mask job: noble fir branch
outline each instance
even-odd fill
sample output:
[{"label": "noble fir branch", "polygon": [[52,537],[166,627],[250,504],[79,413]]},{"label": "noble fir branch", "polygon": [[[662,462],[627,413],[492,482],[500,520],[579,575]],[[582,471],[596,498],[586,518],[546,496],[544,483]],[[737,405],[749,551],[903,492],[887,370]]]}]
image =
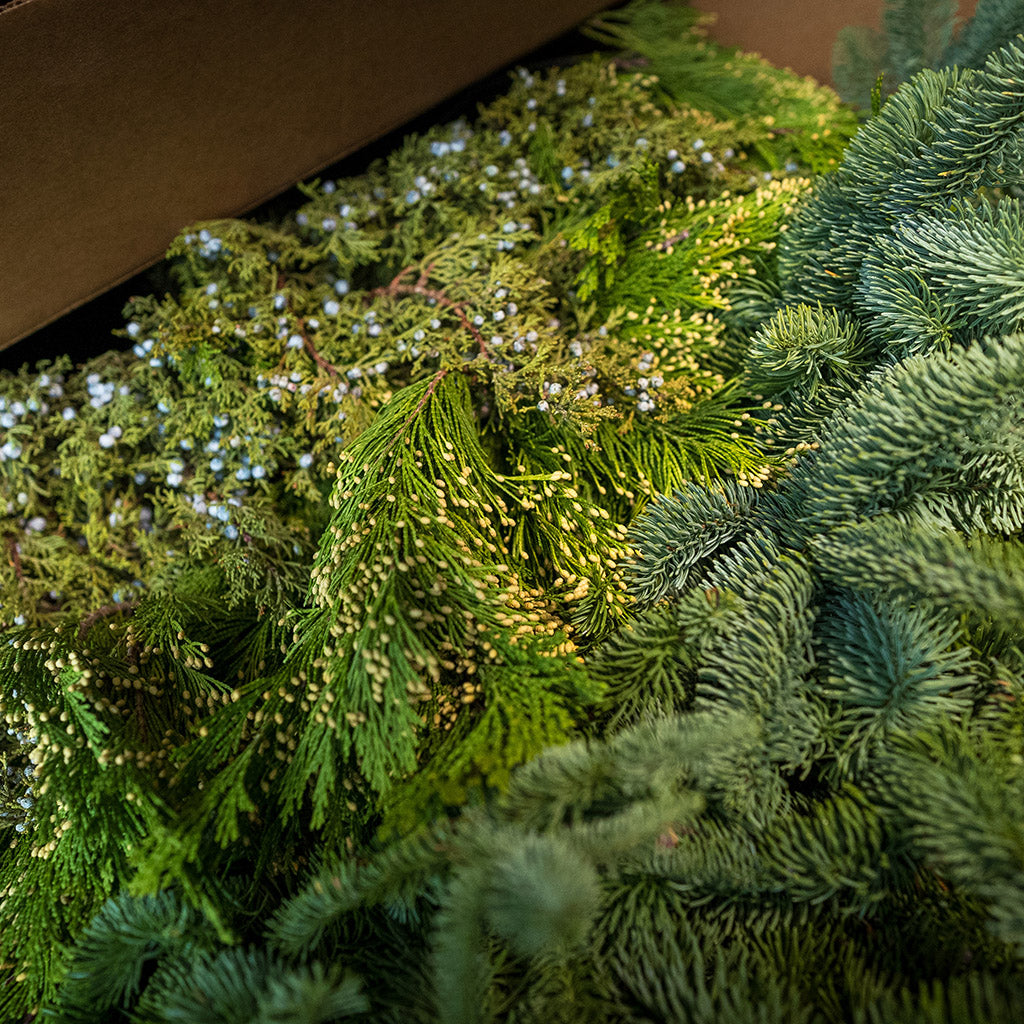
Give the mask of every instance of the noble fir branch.
[{"label": "noble fir branch", "polygon": [[299,956],[351,934],[345,931],[344,922],[360,912],[381,912],[392,921],[409,927],[422,923],[421,913],[429,901],[422,901],[423,889],[437,873],[443,871],[449,847],[448,822],[420,829],[376,851],[368,858],[327,859],[316,867],[267,923],[266,936],[271,945],[285,956]]},{"label": "noble fir branch", "polygon": [[957,12],[955,5],[946,0],[898,0],[887,4],[883,13],[883,28],[889,40],[889,60],[892,76],[896,82],[906,81],[922,68],[934,67],[943,62],[943,56],[951,41]]},{"label": "noble fir branch", "polygon": [[879,587],[914,601],[925,601],[957,610],[965,614],[981,614],[990,621],[1012,627],[1024,596],[1023,553],[1016,542],[978,533],[966,537],[953,529],[937,529],[924,535],[917,531],[912,544],[908,543],[912,530],[884,520],[880,524],[868,522],[835,530],[810,541],[828,572],[856,582],[857,587]]},{"label": "noble fir branch", "polygon": [[[778,256],[784,302],[824,303],[858,315],[885,344],[899,346],[896,355],[1015,329],[1010,263],[1000,268],[1000,252],[1013,251],[1016,207],[1002,201],[1019,180],[1019,79],[1024,59],[1018,43],[1012,42],[990,56],[980,70],[923,71],[894,96],[851,144],[840,167],[799,210],[781,241]],[[968,269],[972,297],[965,303],[966,289],[951,286],[952,273],[939,251],[961,253]],[[1009,285],[1004,306],[988,285],[989,261],[993,280],[1004,274]],[[934,232],[935,241],[921,241],[927,230]],[[889,320],[878,321],[881,312],[889,310]]]},{"label": "noble fir branch", "polygon": [[[941,204],[929,190],[930,161],[911,158],[954,132],[948,110],[974,104],[979,120],[1007,126],[991,143],[1012,151],[1018,132],[999,112],[1007,97],[987,98],[983,78],[1018,59],[1011,45],[976,75],[923,73],[897,93],[855,141],[839,173],[821,182],[781,241],[778,288],[758,292],[767,316],[748,348],[747,373],[773,399],[762,418],[767,433],[782,441],[791,468],[719,537],[723,496],[698,484],[652,503],[636,527],[637,584],[656,604],[633,627],[648,641],[641,657],[651,676],[651,702],[667,690],[677,710],[740,709],[757,717],[762,742],[735,766],[745,778],[743,801],[719,781],[707,796],[718,825],[736,813],[762,829],[754,859],[731,858],[716,877],[688,868],[678,877],[717,908],[711,920],[677,901],[672,914],[703,942],[720,942],[741,919],[749,936],[766,925],[796,941],[804,898],[824,898],[816,931],[839,925],[848,909],[873,926],[870,939],[843,926],[846,982],[829,981],[830,1001],[858,1019],[883,1019],[888,1007],[922,1004],[922,1019],[957,1020],[957,1007],[986,1005],[996,1019],[1012,1020],[1020,982],[1018,902],[1009,892],[1020,884],[1019,831],[1001,813],[1019,780],[1021,665],[1016,593],[1020,583],[1021,344],[1014,311],[1012,259],[1016,200],[988,182],[980,192],[972,164],[946,165]],[[672,620],[701,605],[709,593],[722,594],[741,610],[716,625],[706,618],[701,644]],[[961,282],[915,227],[918,220],[960,242],[971,287]],[[635,714],[647,712],[639,685],[624,678],[620,690]],[[783,900],[767,901],[762,881],[781,869]],[[803,1006],[821,1007],[822,992],[794,981]],[[630,634],[599,652],[613,668]],[[822,342],[844,359],[836,374],[822,360]],[[733,965],[736,974],[764,961],[751,949]],[[909,934],[922,937],[919,955],[907,956]],[[964,949],[970,949],[975,975],[965,974]],[[882,963],[890,973],[862,985]],[[907,267],[902,293],[890,284]]]},{"label": "noble fir branch", "polygon": [[803,398],[814,399],[820,389],[843,391],[857,382],[862,373],[873,361],[874,351],[852,319],[832,310],[825,311],[798,304],[782,308],[751,337],[746,357],[745,384],[752,392],[764,394],[774,400]]},{"label": "noble fir branch", "polygon": [[[426,942],[433,951],[434,972],[423,1019],[479,1020],[484,1006],[502,998],[497,990],[486,991],[488,978],[500,977],[507,951],[538,965],[526,987],[520,981],[520,1000],[537,998],[532,986],[551,993],[544,974],[577,954],[606,898],[597,882],[623,854],[655,844],[668,819],[678,821],[695,813],[695,803],[666,765],[684,757],[697,764],[701,758],[709,723],[686,726],[673,722],[655,734],[625,735],[614,750],[595,757],[581,744],[554,749],[531,763],[527,777],[518,776],[503,802],[503,809],[492,816],[472,815],[449,837],[436,837],[425,865],[421,852],[429,849],[419,838],[407,863],[417,875],[441,854],[461,865],[439,893],[443,908],[431,931],[412,921],[406,926],[407,941],[422,949]],[[314,922],[318,903],[328,921],[353,911],[343,897],[337,901],[326,886],[334,876],[345,890],[346,871],[319,874],[272,928],[294,928],[300,900],[306,929]],[[561,818],[558,806],[580,824],[561,835],[551,829]],[[650,804],[646,816],[630,809],[619,789]],[[743,729],[737,723],[720,734],[735,743],[743,742]],[[585,971],[578,979],[580,998],[587,998],[592,984]],[[390,874],[392,898],[398,893],[402,875]],[[493,949],[495,941],[506,953],[496,958],[480,949]],[[541,997],[538,1010],[550,1009],[552,1004]],[[580,786],[589,775],[598,788]],[[386,1005],[387,995],[380,992],[374,997]],[[356,875],[355,891],[362,887]]]},{"label": "noble fir branch", "polygon": [[[886,0],[883,10],[881,31],[859,26],[848,26],[841,29],[835,41],[832,54],[833,74],[839,93],[845,101],[866,110],[871,108],[870,95],[880,77],[882,95],[887,96],[923,68],[938,68],[946,63],[943,58],[951,43],[958,6],[953,0]],[[951,61],[955,64],[968,65],[967,61]]]},{"label": "noble fir branch", "polygon": [[836,174],[822,178],[809,200],[800,206],[778,249],[778,265],[785,302],[821,303],[843,309],[851,305],[862,261],[869,247],[901,213],[892,186],[906,167],[910,167],[933,136],[932,119],[965,74],[957,68],[939,73],[923,72],[888,101],[878,116],[867,123],[849,147]]},{"label": "noble fir branch", "polygon": [[264,951],[233,948],[210,954],[193,954],[188,960],[169,964],[152,977],[139,1010],[158,1021],[228,1022],[235,1024],[251,1021],[260,1023],[313,1021],[325,1023],[363,1014],[368,1004],[357,979],[338,965],[326,966],[316,963],[296,967],[269,956]]},{"label": "noble fir branch", "polygon": [[998,342],[980,343],[951,357],[940,353],[912,358],[873,381],[823,427],[829,442],[807,458],[793,475],[792,486],[800,494],[804,512],[796,536],[810,537],[856,521],[886,515],[894,521],[930,529],[951,527],[969,533],[976,530],[994,536],[1017,533],[1024,518],[1019,487],[1021,458],[1021,389],[1024,384],[1024,338],[1014,334]]},{"label": "noble fir branch", "polygon": [[[629,586],[641,607],[651,606],[668,596],[677,596],[688,591],[699,576],[700,569],[748,527],[756,507],[758,495],[757,489],[738,487],[729,483],[720,492],[686,484],[670,496],[664,496],[650,506],[635,528],[633,539],[639,553],[637,562],[630,567]],[[655,551],[661,557],[651,557]]]},{"label": "noble fir branch", "polygon": [[[976,345],[954,360],[944,356],[917,357],[863,387],[848,409],[827,420],[815,439],[816,450],[802,456],[788,480],[725,533],[732,548],[708,568],[703,529],[716,529],[720,500],[658,502],[649,509],[640,525],[641,580],[659,584],[651,596],[664,595],[675,578],[692,588],[726,588],[737,593],[749,609],[705,663],[695,701],[725,701],[730,707],[763,708],[781,731],[776,754],[792,765],[818,763],[817,771],[861,774],[850,763],[867,764],[881,735],[883,748],[901,730],[917,728],[937,711],[959,718],[991,690],[989,679],[972,662],[958,619],[943,599],[949,593],[955,607],[1001,617],[1000,594],[990,582],[994,557],[1011,572],[1016,554],[1001,550],[1000,537],[1015,534],[1020,426],[1015,411],[1020,390],[1020,337],[1009,337],[997,345]],[[955,551],[964,565],[965,577],[952,594],[942,562]],[[997,414],[1005,428],[999,454],[989,451],[990,419]],[[947,539],[957,530],[978,536],[975,554]],[[819,649],[813,663],[805,654],[812,635]],[[925,564],[935,558],[935,586]],[[922,599],[934,605],[934,615],[918,606]],[[985,485],[974,482],[974,471],[985,473]]]},{"label": "noble fir branch", "polygon": [[94,1020],[96,1014],[126,1009],[136,1001],[143,987],[143,974],[150,963],[168,957],[181,957],[216,946],[216,934],[194,910],[183,904],[169,891],[139,899],[124,895],[108,901],[86,927],[77,942],[68,978],[61,987],[57,1008],[60,1018],[69,1022]]},{"label": "noble fir branch", "polygon": [[947,615],[900,604],[886,605],[861,595],[839,595],[820,615],[819,643],[832,672],[822,686],[822,693],[841,708],[834,729],[840,765],[850,758],[860,758],[861,764],[896,734],[922,728],[941,716],[959,718],[969,711],[980,682],[972,671],[972,651],[961,643],[961,627]]},{"label": "noble fir branch", "polygon": [[922,153],[923,160],[913,182],[903,183],[896,194],[918,205],[972,195],[981,187],[1004,187],[1021,184],[1019,127],[1024,101],[1024,91],[1019,83],[1020,70],[1024,60],[1024,40],[1017,37],[989,56],[980,70],[966,76],[960,88],[951,93],[948,103],[936,111],[934,141]]},{"label": "noble fir branch", "polygon": [[203,918],[168,891],[152,897],[121,897],[108,901],[83,933],[57,1004],[48,1012],[68,1023],[95,1020],[97,1012],[119,1020],[136,1011],[150,1020],[165,1022],[185,1020],[218,1022],[329,1021],[360,1013],[369,1006],[356,978],[341,968],[314,963],[297,968],[259,950],[217,949],[216,933]]},{"label": "noble fir branch", "polygon": [[886,994],[873,1009],[869,1021],[891,1019],[896,1015],[910,1015],[926,1024],[952,1024],[959,1020],[1012,1020],[1024,1007],[1019,991],[1008,985],[1004,977],[981,974],[974,974],[951,979],[947,986],[936,982],[896,994]]},{"label": "noble fir branch", "polygon": [[1005,44],[1008,39],[1018,36],[1024,29],[1024,12],[1014,0],[979,0],[973,15],[958,33],[954,42],[944,55],[945,64],[969,67],[981,67],[988,55]]},{"label": "noble fir branch", "polygon": [[693,591],[683,600],[670,605],[663,604],[640,612],[597,649],[589,661],[590,673],[606,687],[599,708],[604,729],[611,731],[640,720],[679,713],[692,709],[698,685],[698,671],[703,665],[708,652],[730,620],[742,610],[742,604],[731,595],[710,587],[704,591]]},{"label": "noble fir branch", "polygon": [[1021,903],[1019,881],[1024,862],[1024,831],[1009,810],[1022,783],[1019,768],[1019,722],[1010,743],[995,744],[991,734],[979,740],[951,727],[927,733],[920,731],[909,742],[898,769],[907,793],[915,798],[901,810],[914,844],[927,863],[948,880],[983,901],[991,932],[1014,948],[1019,959],[1024,933],[1024,907]]}]

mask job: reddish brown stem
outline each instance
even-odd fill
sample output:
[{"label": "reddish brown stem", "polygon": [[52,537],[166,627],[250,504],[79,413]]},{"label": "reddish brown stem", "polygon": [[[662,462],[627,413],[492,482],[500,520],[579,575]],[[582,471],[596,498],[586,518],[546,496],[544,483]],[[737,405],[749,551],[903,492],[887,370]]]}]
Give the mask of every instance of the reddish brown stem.
[{"label": "reddish brown stem", "polygon": [[339,372],[337,368],[322,357],[307,336],[303,333],[304,346],[306,350],[318,366],[329,375],[333,377],[339,376]]},{"label": "reddish brown stem", "polygon": [[24,588],[25,582],[23,568],[20,555],[20,548],[16,539],[11,536],[7,536],[7,546],[10,562],[14,569],[16,577],[20,586]]},{"label": "reddish brown stem", "polygon": [[97,621],[127,611],[133,610],[137,606],[138,601],[128,601],[105,605],[87,614],[82,620],[79,627],[79,637],[84,638],[90,629]]},{"label": "reddish brown stem", "polygon": [[370,295],[409,296],[420,296],[434,301],[438,306],[450,309],[455,313],[461,324],[475,339],[482,355],[489,358],[489,353],[481,333],[469,320],[461,304],[451,299],[441,290],[429,288],[425,285],[434,264],[430,264],[424,270],[415,284],[402,284],[401,280],[416,268],[411,267],[405,268],[387,285],[373,290]]},{"label": "reddish brown stem", "polygon": [[393,290],[399,287],[401,280],[415,269],[412,265],[402,269],[392,280],[389,285],[382,288],[375,289],[373,293],[389,293],[394,294]]},{"label": "reddish brown stem", "polygon": [[[302,338],[305,351],[311,356],[318,367],[332,377],[340,377],[340,371],[320,354],[306,333],[304,318],[297,321],[298,334]],[[279,361],[277,369],[282,369],[286,360],[287,349]]]}]

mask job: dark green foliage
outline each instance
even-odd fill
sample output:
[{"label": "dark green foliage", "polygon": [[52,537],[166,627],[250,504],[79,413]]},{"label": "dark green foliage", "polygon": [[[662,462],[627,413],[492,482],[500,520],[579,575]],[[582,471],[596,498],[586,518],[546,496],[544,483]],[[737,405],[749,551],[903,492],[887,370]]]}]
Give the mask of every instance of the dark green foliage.
[{"label": "dark green foliage", "polygon": [[81,935],[57,1003],[43,1018],[68,1023],[98,1020],[143,1020],[197,1024],[321,1024],[361,1013],[369,1006],[355,977],[336,966],[326,967],[319,962],[295,967],[262,951],[237,949],[218,950],[214,931],[200,916],[168,893],[137,899],[121,897],[106,904]]},{"label": "dark green foliage", "polygon": [[973,740],[952,729],[938,729],[909,746],[898,761],[899,783],[906,788],[907,800],[900,810],[907,822],[917,848],[935,871],[984,902],[990,912],[992,933],[1013,946],[1018,957],[1024,948],[1024,905],[1021,898],[1020,878],[1024,865],[1024,841],[1015,807],[1019,806],[1022,782],[1018,761],[1020,757],[1020,725],[1011,732],[984,735]]},{"label": "dark green foliage", "polygon": [[924,1024],[956,1024],[961,1021],[1011,1021],[1024,1011],[1024,990],[1019,986],[1008,987],[1002,979],[976,974],[952,979],[946,984],[937,982],[895,995],[887,994],[879,1002],[860,1012],[853,1018],[858,1024],[879,1024],[896,1020]]},{"label": "dark green foliage", "polygon": [[291,968],[264,953],[230,949],[218,953],[194,956],[166,968],[152,980],[146,994],[144,1013],[152,1019],[170,1024],[250,1024],[321,1024],[362,1014],[369,1006],[355,978],[336,967],[325,968],[320,964]]},{"label": "dark green foliage", "polygon": [[597,875],[586,862],[581,862],[572,847],[556,836],[533,836],[517,843],[492,867],[485,898],[487,926],[496,936],[508,943],[514,955],[530,958],[546,951],[579,946],[589,933],[598,904],[599,896]]},{"label": "dark green foliage", "polygon": [[958,32],[955,40],[944,55],[944,64],[971,67],[978,67],[982,65],[987,55],[1004,44],[1006,40],[1024,31],[1024,10],[1017,0],[978,0],[974,15]]},{"label": "dark green foliage", "polygon": [[836,310],[822,311],[800,304],[782,309],[754,335],[748,347],[745,383],[751,390],[776,400],[805,397],[813,399],[821,388],[843,388],[855,382],[871,359],[871,347],[861,336],[859,326]]},{"label": "dark green foliage", "polygon": [[1019,202],[1002,193],[1021,182],[1019,118],[1023,109],[1019,82],[1020,42],[992,55],[981,71],[924,71],[892,98],[849,147],[840,169],[821,184],[812,200],[802,205],[779,248],[779,266],[783,283],[780,304],[819,303],[856,318],[875,347],[895,358],[1020,329],[1021,323],[1017,239],[1021,233]]},{"label": "dark green foliage", "polygon": [[[869,107],[868,96],[878,77],[882,77],[882,92],[889,94],[923,68],[935,68],[945,63],[943,57],[951,42],[958,5],[957,0],[886,0],[883,10],[881,32],[858,26],[848,26],[840,30],[833,48],[833,73],[840,95],[848,102],[864,108]],[[1005,34],[980,54],[982,58],[1007,38]],[[962,60],[949,62],[969,66],[971,62]]]},{"label": "dark green foliage", "polygon": [[[1017,170],[982,181],[965,161],[944,182],[941,196],[911,168],[918,144],[933,147],[951,132],[943,103],[986,109],[986,75],[1021,76],[1022,53],[1010,48],[976,76],[923,74],[894,97],[859,139],[839,174],[823,183],[784,237],[777,280],[757,290],[743,315],[766,309],[750,343],[747,370],[771,397],[754,417],[788,463],[787,473],[756,488],[691,482],[651,501],[632,534],[638,554],[627,576],[639,601],[633,619],[589,655],[591,670],[608,685],[598,737],[544,753],[516,771],[503,799],[381,853],[379,861],[405,925],[409,960],[431,953],[432,1002],[414,998],[405,974],[380,1001],[426,1020],[1015,1021],[1022,1009],[1020,801],[1024,683],[1020,624],[1024,355],[1010,273],[998,288],[999,263],[1024,244],[1015,201],[1003,191]],[[325,946],[344,920],[381,907],[379,888],[360,896],[361,865],[333,868],[340,898],[322,873],[276,920],[294,947],[297,925]],[[913,334],[895,308],[902,299],[866,270],[870,253],[899,241],[903,267],[916,259],[939,320],[956,328]],[[838,215],[836,264],[820,259],[821,225]],[[587,908],[555,929],[545,911],[580,900]],[[509,909],[504,893],[528,863],[519,902]],[[564,878],[569,849],[577,851],[579,878]],[[848,287],[835,287],[831,267],[849,268]],[[969,276],[951,270],[960,253]]]},{"label": "dark green foliage", "polygon": [[107,902],[78,938],[74,956],[61,989],[55,1016],[66,1022],[95,1020],[97,1014],[131,1006],[136,1002],[143,986],[143,974],[150,963],[172,957],[191,957],[210,948],[214,944],[215,934],[196,912],[180,903],[171,893],[165,893],[140,899],[122,896]]},{"label": "dark green foliage", "polygon": [[[697,577],[697,570],[720,553],[722,548],[743,532],[756,507],[758,490],[728,484],[720,491],[710,491],[694,484],[678,489],[672,496],[663,498],[647,511],[634,533],[634,541],[641,553],[641,559],[632,569],[629,580],[631,589],[641,606],[653,605],[666,596],[686,592]],[[664,552],[656,561],[646,552]]]},{"label": "dark green foliage", "polygon": [[829,170],[839,158],[853,128],[845,114],[826,115],[820,111],[811,80],[797,78],[749,54],[733,51],[724,51],[708,41],[704,21],[696,11],[671,0],[667,3],[647,4],[637,1],[618,10],[608,11],[592,20],[587,32],[603,43],[640,54],[646,71],[657,77],[661,87],[679,103],[732,120],[740,146],[764,159],[770,169],[781,169],[792,160],[807,164],[815,174]]}]

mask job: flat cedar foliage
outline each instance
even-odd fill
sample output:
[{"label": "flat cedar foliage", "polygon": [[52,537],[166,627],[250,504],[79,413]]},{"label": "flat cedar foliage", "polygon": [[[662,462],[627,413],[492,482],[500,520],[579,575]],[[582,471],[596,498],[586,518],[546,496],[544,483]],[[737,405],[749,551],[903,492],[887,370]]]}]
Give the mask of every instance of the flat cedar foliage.
[{"label": "flat cedar foliage", "polygon": [[[644,1],[593,21],[589,31],[612,51],[553,70],[516,72],[508,93],[468,118],[412,138],[361,176],[306,185],[306,204],[277,218],[194,226],[170,250],[171,293],[132,301],[122,349],[75,368],[66,359],[0,380],[5,561],[1,568],[0,706],[9,727],[0,750],[0,1019],[75,1022],[550,1022],[1015,1022],[1024,1018],[1024,545],[1024,38],[996,40],[992,2],[956,38],[979,59],[912,74],[863,125],[828,90],[707,42],[688,9]],[[891,3],[890,40],[909,53],[923,5]]]}]

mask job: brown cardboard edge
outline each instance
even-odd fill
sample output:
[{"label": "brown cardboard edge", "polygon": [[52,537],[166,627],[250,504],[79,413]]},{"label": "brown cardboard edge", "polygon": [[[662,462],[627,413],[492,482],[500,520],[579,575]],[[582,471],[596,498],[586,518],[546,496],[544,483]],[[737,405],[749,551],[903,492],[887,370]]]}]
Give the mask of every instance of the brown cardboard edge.
[{"label": "brown cardboard edge", "polygon": [[39,2],[39,0],[8,0],[0,6],[0,16],[1,16],[16,8]]},{"label": "brown cardboard edge", "polygon": [[[209,219],[240,216],[358,150],[392,132],[490,74],[514,62],[551,39],[581,23],[586,17],[608,4],[608,0],[568,0],[557,7],[554,19],[536,31],[525,31],[509,49],[495,48],[479,65],[472,64],[472,77],[457,75],[438,90],[427,90],[427,97],[422,103],[404,104],[394,117],[376,120],[370,129],[345,140],[343,146],[324,149],[309,158],[302,171],[296,175],[294,165],[282,176],[263,186],[258,193],[245,194],[240,200],[214,210],[197,211],[194,218],[185,217],[167,232],[159,246],[95,283],[84,280],[84,284],[93,284],[41,316],[26,317],[9,325],[14,330],[0,342],[0,349],[15,344],[85,303],[102,295],[150,267],[159,263],[175,235],[189,224]],[[34,6],[44,8],[49,18],[62,0],[11,0],[0,8],[0,16]],[[382,64],[374,65],[360,58],[366,65],[366,74],[381,73]],[[42,224],[42,234],[54,226]],[[392,5],[401,11],[403,3]],[[448,13],[451,18],[453,8],[449,4]]]}]

